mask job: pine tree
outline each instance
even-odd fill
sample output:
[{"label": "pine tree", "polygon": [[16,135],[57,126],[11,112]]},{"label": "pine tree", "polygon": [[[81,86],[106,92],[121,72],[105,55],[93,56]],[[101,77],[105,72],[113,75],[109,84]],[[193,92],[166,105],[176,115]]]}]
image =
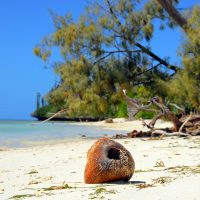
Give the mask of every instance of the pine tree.
[{"label": "pine tree", "polygon": [[[122,89],[127,89],[131,95],[140,96],[144,92],[150,96],[156,93],[164,97],[167,95],[172,99],[172,89],[175,87],[170,88],[169,93],[161,89],[162,87],[157,87],[157,83],[162,83],[163,87],[167,87],[162,81],[170,81],[172,85],[178,85],[175,81],[178,81],[186,71],[180,73],[181,67],[174,65],[153,52],[149,46],[154,30],[154,19],[160,19],[160,28],[162,29],[166,22],[168,26],[174,27],[176,21],[169,20],[164,8],[158,2],[153,0],[145,3],[145,1],[121,0],[100,0],[91,2],[86,11],[77,22],[73,21],[72,17],[68,14],[64,16],[59,16],[51,12],[54,24],[55,32],[49,36],[44,38],[41,44],[37,45],[34,51],[35,55],[47,62],[55,47],[59,49],[62,57],[64,61],[53,63],[55,71],[60,77],[60,82],[58,86],[52,89],[47,96],[48,104],[58,107],[65,107],[68,111],[67,116],[115,116],[119,111],[123,105],[123,98]],[[198,46],[195,38],[198,31],[193,32],[196,28],[190,31],[190,41],[194,41],[193,43],[187,42],[184,47],[186,53],[190,45]],[[188,65],[187,70],[197,68],[199,61],[193,66],[189,67],[192,58],[188,59],[188,53],[183,60],[183,65]],[[187,85],[193,87],[195,84],[190,81]],[[192,105],[196,105],[199,102],[195,99]],[[184,76],[189,78],[189,73]],[[180,80],[186,84],[187,81]],[[178,102],[179,100],[174,98]],[[193,98],[198,99],[199,97]]]}]

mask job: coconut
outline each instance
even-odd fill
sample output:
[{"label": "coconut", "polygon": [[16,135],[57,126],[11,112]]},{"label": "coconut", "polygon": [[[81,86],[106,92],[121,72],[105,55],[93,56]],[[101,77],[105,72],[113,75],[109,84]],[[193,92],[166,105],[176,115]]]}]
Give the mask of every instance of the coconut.
[{"label": "coconut", "polygon": [[87,156],[87,162],[85,168],[84,175],[84,179],[85,183],[90,184],[101,183],[117,181],[129,181],[133,174],[134,173],[135,165],[134,161],[129,151],[119,143],[112,140],[108,138],[101,138],[93,144],[91,148],[89,150]]}]

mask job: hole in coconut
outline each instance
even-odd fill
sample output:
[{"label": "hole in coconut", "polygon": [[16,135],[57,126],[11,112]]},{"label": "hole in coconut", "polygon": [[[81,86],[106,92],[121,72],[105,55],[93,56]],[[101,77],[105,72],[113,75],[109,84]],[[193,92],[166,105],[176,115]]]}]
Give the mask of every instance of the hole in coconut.
[{"label": "hole in coconut", "polygon": [[108,156],[106,156],[110,159],[119,160],[120,158],[120,151],[118,149],[114,148],[110,148],[110,150],[108,152]]}]

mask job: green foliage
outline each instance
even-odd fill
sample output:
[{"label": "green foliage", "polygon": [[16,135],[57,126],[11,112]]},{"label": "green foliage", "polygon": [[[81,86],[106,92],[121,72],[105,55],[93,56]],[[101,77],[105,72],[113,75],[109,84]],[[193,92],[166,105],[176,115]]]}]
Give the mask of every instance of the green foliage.
[{"label": "green foliage", "polygon": [[[137,86],[133,88],[132,91],[128,91],[127,93],[129,97],[137,99],[142,103],[140,104],[147,104],[147,102],[153,95],[151,91],[151,88],[146,86],[147,87],[143,86]],[[143,118],[144,119],[152,119],[155,115],[156,114],[152,112],[148,112],[142,111],[138,113],[135,117],[137,119]]]},{"label": "green foliage", "polygon": [[58,106],[48,105],[43,107],[42,107],[36,110],[33,114],[40,117],[49,117],[48,114],[49,113],[55,113],[59,111],[60,109],[60,107]]},{"label": "green foliage", "polygon": [[200,6],[194,7],[190,17],[188,21],[190,28],[187,32],[188,37],[182,46],[181,57],[182,55],[182,61],[185,68],[179,72],[175,77],[166,84],[161,82],[162,90],[166,92],[166,94],[170,100],[184,107],[188,110],[197,109],[195,110],[200,110],[200,54],[200,47],[199,49],[200,43]]},{"label": "green foliage", "polygon": [[127,110],[127,106],[125,102],[123,101],[119,104],[118,109],[118,110],[115,117],[120,118],[128,117]]},{"label": "green foliage", "polygon": [[[34,52],[36,56],[47,62],[50,58],[54,48],[59,48],[63,61],[59,63],[53,63],[55,71],[60,78],[60,83],[48,93],[46,98],[50,106],[45,107],[37,111],[41,116],[53,109],[66,108],[68,116],[76,117],[80,116],[109,117],[115,116],[119,117],[123,117],[127,115],[122,89],[126,89],[129,93],[129,97],[139,98],[143,102],[155,95],[170,99],[171,101],[192,107],[199,108],[200,103],[199,92],[200,85],[199,64],[200,66],[199,49],[200,34],[199,25],[199,7],[195,8],[189,20],[191,27],[188,40],[184,43],[182,55],[185,68],[178,74],[172,78],[169,76],[169,72],[164,69],[162,64],[158,67],[153,67],[154,62],[148,55],[147,51],[143,51],[137,47],[136,42],[142,42],[148,50],[150,41],[153,36],[154,28],[154,20],[158,18],[161,20],[160,28],[162,29],[166,26],[174,27],[174,22],[170,21],[163,9],[155,0],[149,1],[142,1],[122,0],[110,1],[98,0],[98,3],[91,3],[82,16],[75,23],[70,15],[60,16],[52,14],[55,30],[50,36],[44,38],[41,43],[35,47]],[[149,119],[154,114],[145,112],[138,115]]]},{"label": "green foliage", "polygon": [[140,118],[145,119],[152,119],[155,115],[155,113],[153,112],[148,112],[142,111],[138,113],[135,118],[138,119],[142,119]]},{"label": "green foliage", "polygon": [[44,61],[48,61],[47,60],[50,56],[51,55],[51,51],[49,50],[43,49],[37,46],[37,47],[34,48],[34,54],[39,57]]}]

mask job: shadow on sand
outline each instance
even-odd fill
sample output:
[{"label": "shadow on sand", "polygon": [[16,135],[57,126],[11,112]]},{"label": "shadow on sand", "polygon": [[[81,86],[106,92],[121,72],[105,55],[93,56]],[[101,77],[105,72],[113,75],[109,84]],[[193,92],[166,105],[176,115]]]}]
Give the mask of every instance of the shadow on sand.
[{"label": "shadow on sand", "polygon": [[137,184],[144,184],[147,182],[143,181],[115,181],[117,182],[113,182],[105,183],[109,185],[109,184],[114,185],[116,184],[117,185],[123,185],[134,184],[132,185]]}]

